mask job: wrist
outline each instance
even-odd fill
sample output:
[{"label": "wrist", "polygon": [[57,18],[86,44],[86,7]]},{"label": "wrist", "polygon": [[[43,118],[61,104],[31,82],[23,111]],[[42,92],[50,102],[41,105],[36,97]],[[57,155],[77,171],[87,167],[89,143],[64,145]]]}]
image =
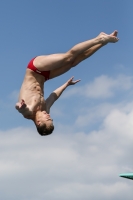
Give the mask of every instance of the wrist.
[{"label": "wrist", "polygon": [[70,86],[69,85],[68,80],[65,84],[66,87]]}]

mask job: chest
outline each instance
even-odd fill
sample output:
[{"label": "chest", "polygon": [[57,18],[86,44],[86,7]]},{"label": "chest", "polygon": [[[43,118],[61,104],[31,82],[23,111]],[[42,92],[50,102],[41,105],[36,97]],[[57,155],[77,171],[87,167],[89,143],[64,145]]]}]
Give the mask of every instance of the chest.
[{"label": "chest", "polygon": [[27,104],[31,105],[30,106],[30,110],[34,111],[41,110],[45,110],[46,108],[46,101],[45,101],[43,96],[40,94],[34,94],[36,95],[32,95],[30,99],[31,100],[27,99]]}]

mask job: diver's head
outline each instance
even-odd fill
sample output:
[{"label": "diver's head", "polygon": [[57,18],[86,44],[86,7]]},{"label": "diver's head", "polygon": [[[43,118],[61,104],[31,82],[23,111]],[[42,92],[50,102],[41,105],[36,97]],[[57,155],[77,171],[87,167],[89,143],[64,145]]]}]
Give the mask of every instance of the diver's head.
[{"label": "diver's head", "polygon": [[45,111],[37,111],[34,122],[36,126],[38,133],[42,136],[48,135],[52,133],[54,129],[53,121],[50,116],[50,114],[49,114]]}]

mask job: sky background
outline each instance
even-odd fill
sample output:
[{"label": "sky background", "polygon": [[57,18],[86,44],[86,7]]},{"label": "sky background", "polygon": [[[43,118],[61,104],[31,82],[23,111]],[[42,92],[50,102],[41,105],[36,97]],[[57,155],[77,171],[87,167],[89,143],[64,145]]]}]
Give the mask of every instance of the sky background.
[{"label": "sky background", "polygon": [[[132,24],[133,14],[132,10],[133,6],[132,0],[115,1],[99,0],[22,0],[6,0],[4,1],[0,0],[0,17],[1,35],[0,39],[1,53],[0,107],[0,195],[2,200],[80,200],[101,200],[105,199],[110,200],[131,200],[133,195],[132,187],[133,183],[131,180],[120,178],[118,174],[123,173],[133,172],[133,161],[132,157],[133,147],[133,69],[132,65],[133,61],[132,51],[133,37],[133,28]],[[51,115],[54,120],[55,130],[52,135],[45,137],[41,137],[36,131],[33,122],[25,119],[15,110],[14,106],[17,101],[17,96],[23,80],[27,64],[34,56],[45,54],[60,53],[68,51],[72,46],[78,43],[95,37],[101,32],[105,32],[109,34],[115,30],[118,30],[119,43],[106,45],[92,56],[65,74],[49,81],[45,82],[45,99],[55,89],[61,85],[73,76],[77,79],[82,79],[79,83],[66,89],[60,98],[53,106],[51,110]]]}]

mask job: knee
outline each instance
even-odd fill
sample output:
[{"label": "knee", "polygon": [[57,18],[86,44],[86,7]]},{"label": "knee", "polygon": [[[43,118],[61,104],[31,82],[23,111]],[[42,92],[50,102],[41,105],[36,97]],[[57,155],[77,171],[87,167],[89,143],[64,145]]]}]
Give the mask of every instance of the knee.
[{"label": "knee", "polygon": [[66,64],[69,69],[70,69],[76,66],[75,63],[75,59],[72,54],[71,52],[67,52],[65,58],[65,66]]},{"label": "knee", "polygon": [[67,62],[71,65],[73,65],[75,59],[74,54],[72,50],[71,50],[67,52]]}]

